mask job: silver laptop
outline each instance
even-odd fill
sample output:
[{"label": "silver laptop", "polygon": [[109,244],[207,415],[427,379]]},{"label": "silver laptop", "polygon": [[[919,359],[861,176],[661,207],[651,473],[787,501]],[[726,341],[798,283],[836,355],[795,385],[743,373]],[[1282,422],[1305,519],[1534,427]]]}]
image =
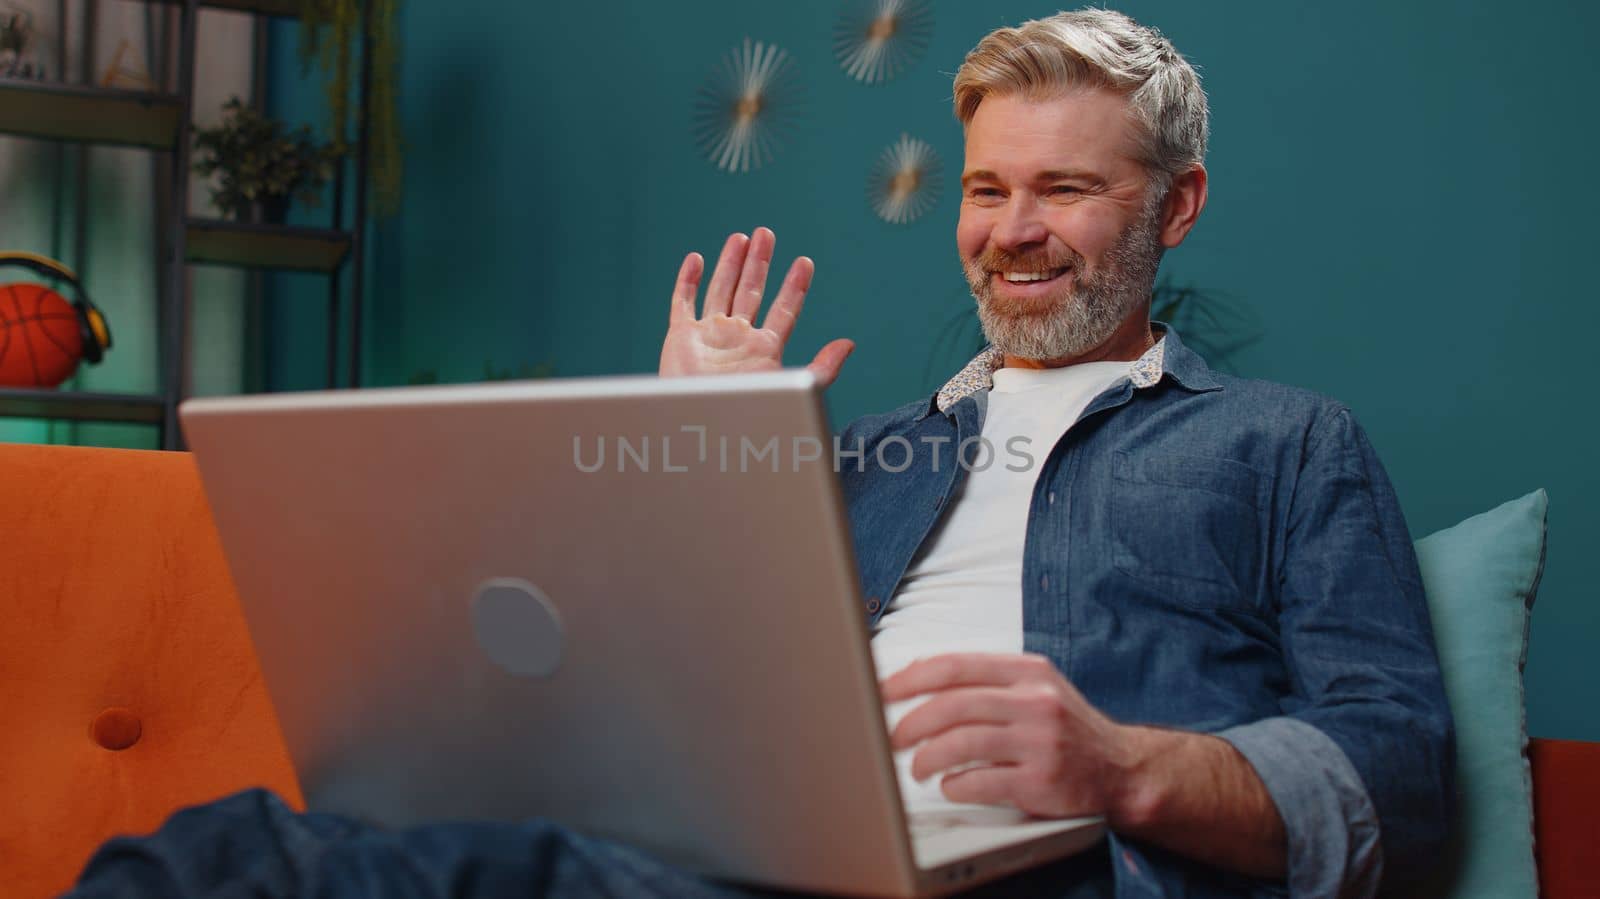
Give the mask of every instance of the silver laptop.
[{"label": "silver laptop", "polygon": [[395,826],[442,818],[551,818],[583,833],[625,842],[709,877],[803,891],[892,896],[941,895],[1088,847],[1103,837],[1101,819],[1031,820],[1012,810],[975,805],[922,818],[901,806],[820,391],[804,370],[755,375],[670,379],[627,377],[193,399],[180,408],[271,696],[310,806]]}]

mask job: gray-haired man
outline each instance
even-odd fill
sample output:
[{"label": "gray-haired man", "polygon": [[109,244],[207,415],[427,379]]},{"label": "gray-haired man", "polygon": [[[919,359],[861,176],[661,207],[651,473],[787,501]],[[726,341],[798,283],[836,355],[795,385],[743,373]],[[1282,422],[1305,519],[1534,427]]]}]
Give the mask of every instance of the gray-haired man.
[{"label": "gray-haired man", "polygon": [[[1105,814],[1112,828],[1109,848],[989,886],[992,895],[1366,896],[1424,866],[1446,832],[1452,778],[1451,729],[1414,556],[1393,492],[1349,410],[1301,391],[1216,375],[1148,312],[1161,253],[1183,241],[1206,204],[1207,104],[1195,72],[1162,36],[1118,13],[1088,9],[993,32],[970,54],[956,77],[956,112],[967,133],[957,245],[990,346],[934,395],[849,426],[843,442],[872,451],[889,440],[943,449],[907,468],[869,464],[843,473],[869,617],[909,799],[1012,804],[1038,816]],[[152,839],[107,844],[74,896],[201,895],[224,887],[253,895],[746,895],[681,874],[627,848],[582,839],[552,825],[442,825],[394,834],[327,817],[295,815],[259,792],[180,814]],[[798,258],[757,327],[775,239],[768,229],[728,238],[697,315],[695,303],[705,261],[690,253],[678,276],[659,371],[679,375],[776,369],[811,281],[812,261]],[[1038,465],[957,466],[953,448],[978,435],[994,446],[1025,439]],[[824,383],[832,382],[853,345],[837,339],[809,363]]]}]

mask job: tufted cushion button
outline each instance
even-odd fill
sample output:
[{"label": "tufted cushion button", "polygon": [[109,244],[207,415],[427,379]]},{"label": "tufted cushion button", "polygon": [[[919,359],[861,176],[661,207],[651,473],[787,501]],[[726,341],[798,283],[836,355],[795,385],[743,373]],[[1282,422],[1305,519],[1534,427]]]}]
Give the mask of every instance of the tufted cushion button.
[{"label": "tufted cushion button", "polygon": [[115,707],[104,710],[92,721],[90,733],[94,742],[107,750],[118,751],[129,748],[139,740],[142,732],[142,723],[136,715],[125,708]]}]

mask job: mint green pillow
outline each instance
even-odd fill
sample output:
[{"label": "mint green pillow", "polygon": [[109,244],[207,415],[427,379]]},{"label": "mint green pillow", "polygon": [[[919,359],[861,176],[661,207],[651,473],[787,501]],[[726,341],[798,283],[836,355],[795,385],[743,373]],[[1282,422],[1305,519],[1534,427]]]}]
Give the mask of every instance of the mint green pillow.
[{"label": "mint green pillow", "polygon": [[1547,494],[1541,489],[1416,542],[1416,550],[1428,599],[1443,677],[1456,726],[1458,813],[1453,844],[1442,859],[1429,896],[1458,899],[1536,899],[1538,892],[1533,847],[1531,783],[1527,760],[1523,680],[1529,617],[1544,564]]}]

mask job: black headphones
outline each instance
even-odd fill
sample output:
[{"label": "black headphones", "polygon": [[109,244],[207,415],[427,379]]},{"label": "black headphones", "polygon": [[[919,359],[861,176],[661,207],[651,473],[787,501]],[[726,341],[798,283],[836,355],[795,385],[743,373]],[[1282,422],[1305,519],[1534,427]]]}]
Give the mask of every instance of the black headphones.
[{"label": "black headphones", "polygon": [[77,314],[77,319],[82,340],[82,355],[84,360],[92,364],[99,363],[112,344],[111,332],[104,316],[93,302],[73,271],[62,264],[45,256],[30,253],[0,251],[0,266],[13,265],[27,269],[45,278],[64,281],[72,286],[77,298],[71,304]]}]

